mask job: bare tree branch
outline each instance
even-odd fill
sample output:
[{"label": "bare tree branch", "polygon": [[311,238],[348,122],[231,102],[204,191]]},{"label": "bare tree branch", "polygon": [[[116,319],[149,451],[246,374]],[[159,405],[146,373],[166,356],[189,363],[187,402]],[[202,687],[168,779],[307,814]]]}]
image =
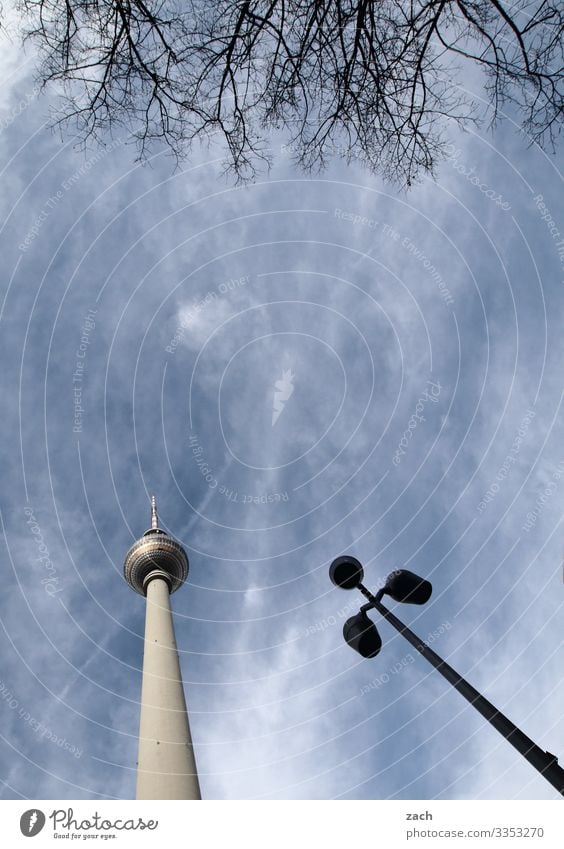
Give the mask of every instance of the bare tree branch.
[{"label": "bare tree branch", "polygon": [[531,0],[516,7],[501,0],[215,0],[27,0],[19,0],[25,20],[25,37],[34,40],[41,54],[40,78],[43,83],[62,82],[64,97],[58,121],[74,124],[83,138],[100,137],[116,124],[131,128],[143,157],[155,141],[164,142],[178,159],[187,155],[194,138],[223,138],[227,150],[226,165],[238,179],[249,179],[269,158],[265,137],[272,128],[286,130],[297,161],[306,169],[320,168],[335,154],[360,161],[373,171],[408,185],[422,173],[432,172],[443,151],[445,129],[450,119],[463,127],[477,120],[476,106],[462,95],[456,79],[466,63],[483,69],[493,122],[508,102],[523,110],[523,127],[533,140],[546,147],[554,145],[562,124],[564,10],[552,0]]}]

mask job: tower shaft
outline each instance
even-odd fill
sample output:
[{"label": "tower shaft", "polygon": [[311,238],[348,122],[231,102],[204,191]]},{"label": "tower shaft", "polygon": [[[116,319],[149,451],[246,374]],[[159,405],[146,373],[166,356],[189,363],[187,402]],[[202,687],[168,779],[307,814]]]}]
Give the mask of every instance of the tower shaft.
[{"label": "tower shaft", "polygon": [[189,725],[171,609],[169,583],[161,576],[149,579],[146,588],[146,614],[141,705],[136,799],[201,799]]}]

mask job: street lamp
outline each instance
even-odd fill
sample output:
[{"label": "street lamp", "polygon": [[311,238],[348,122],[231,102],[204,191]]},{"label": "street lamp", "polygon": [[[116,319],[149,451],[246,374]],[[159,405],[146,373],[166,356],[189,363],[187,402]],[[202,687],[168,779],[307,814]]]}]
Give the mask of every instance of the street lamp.
[{"label": "street lamp", "polygon": [[564,769],[560,767],[556,756],[543,750],[526,735],[413,632],[382,604],[383,595],[388,595],[395,601],[403,603],[424,604],[431,597],[432,587],[430,582],[405,569],[397,570],[388,575],[385,585],[374,596],[363,584],[364,571],[361,563],[354,557],[346,555],[333,560],[329,572],[331,581],[339,588],[349,590],[357,588],[369,601],[360,608],[360,613],[346,621],[343,631],[346,642],[365,658],[375,657],[380,651],[382,643],[375,625],[367,616],[367,610],[376,609],[424,658],[496,728],[543,776],[564,797]]}]

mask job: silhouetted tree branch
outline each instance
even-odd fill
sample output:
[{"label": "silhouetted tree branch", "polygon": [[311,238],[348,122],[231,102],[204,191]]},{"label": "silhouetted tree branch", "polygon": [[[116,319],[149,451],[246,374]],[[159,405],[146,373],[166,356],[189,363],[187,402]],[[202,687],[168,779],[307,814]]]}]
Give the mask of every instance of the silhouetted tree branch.
[{"label": "silhouetted tree branch", "polygon": [[227,164],[239,179],[252,176],[260,163],[269,161],[265,135],[273,128],[286,130],[297,161],[307,169],[322,167],[334,153],[360,160],[371,170],[409,185],[421,172],[431,172],[441,153],[447,118],[465,127],[477,119],[476,107],[457,85],[457,69],[465,64],[483,69],[494,122],[507,102],[523,109],[523,127],[533,140],[546,147],[554,144],[561,127],[563,72],[563,11],[561,5],[543,0],[513,5],[497,0],[191,0],[19,0],[26,23],[26,34],[40,49],[42,82],[63,81],[65,96],[59,120],[74,123],[83,138],[97,137],[117,123],[133,130],[144,156],[151,142],[161,139],[178,158],[184,156],[195,138],[222,136],[227,146]]}]

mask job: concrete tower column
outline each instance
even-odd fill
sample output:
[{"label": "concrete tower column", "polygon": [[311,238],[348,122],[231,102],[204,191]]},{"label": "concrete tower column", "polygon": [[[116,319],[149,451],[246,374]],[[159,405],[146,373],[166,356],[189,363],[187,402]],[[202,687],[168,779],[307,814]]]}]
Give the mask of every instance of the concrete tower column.
[{"label": "concrete tower column", "polygon": [[146,596],[146,611],[136,799],[178,799],[197,800],[201,798],[175,636],[170,597],[186,580],[189,568],[188,559],[182,546],[158,526],[155,498],[153,496],[151,527],[130,549],[125,558],[124,575],[130,586],[140,594]]},{"label": "concrete tower column", "polygon": [[136,799],[201,799],[193,750],[170,603],[169,583],[162,577],[153,577],[147,584],[147,595],[139,742],[137,784]]}]

